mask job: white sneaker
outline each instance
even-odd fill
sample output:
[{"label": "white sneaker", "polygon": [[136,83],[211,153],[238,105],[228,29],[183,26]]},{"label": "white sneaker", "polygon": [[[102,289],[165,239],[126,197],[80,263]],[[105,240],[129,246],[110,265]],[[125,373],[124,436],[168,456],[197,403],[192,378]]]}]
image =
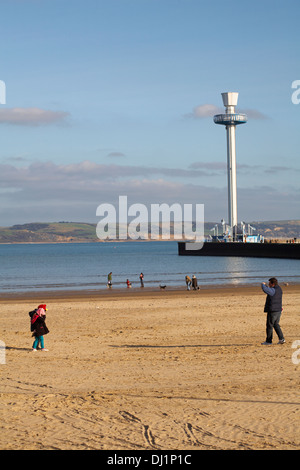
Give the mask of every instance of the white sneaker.
[{"label": "white sneaker", "polygon": [[49,350],[44,348],[42,349],[40,350],[42,351],[49,351]]},{"label": "white sneaker", "polygon": [[286,342],[285,339],[281,339],[283,340],[279,340],[277,344],[284,344]]},{"label": "white sneaker", "polygon": [[37,352],[37,349],[33,348],[32,351],[33,352]]}]

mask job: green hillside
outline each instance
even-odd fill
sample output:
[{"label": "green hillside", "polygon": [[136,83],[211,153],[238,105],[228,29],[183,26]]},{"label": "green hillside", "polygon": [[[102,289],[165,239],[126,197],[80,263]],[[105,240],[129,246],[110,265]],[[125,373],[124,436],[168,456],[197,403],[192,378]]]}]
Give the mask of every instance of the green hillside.
[{"label": "green hillside", "polygon": [[97,241],[95,226],[95,224],[59,222],[57,223],[32,223],[21,225],[17,225],[7,228],[0,228],[0,243],[50,243],[92,241]]},{"label": "green hillside", "polygon": [[[0,243],[50,243],[95,242],[99,241],[96,234],[96,224],[68,222],[59,222],[55,223],[31,223],[0,228]],[[250,222],[251,226],[256,228],[255,234],[260,234],[269,239],[284,239],[300,238],[300,220],[292,220],[288,221]],[[215,223],[211,222],[205,222],[205,235],[211,234],[210,230],[214,227]],[[218,228],[221,229],[221,223]]]}]

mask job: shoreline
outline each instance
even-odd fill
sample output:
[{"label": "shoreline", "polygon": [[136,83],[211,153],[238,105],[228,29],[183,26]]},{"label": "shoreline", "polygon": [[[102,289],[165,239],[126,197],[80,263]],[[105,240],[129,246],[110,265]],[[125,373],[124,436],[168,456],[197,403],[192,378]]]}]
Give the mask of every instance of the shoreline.
[{"label": "shoreline", "polygon": [[[151,287],[137,288],[101,289],[97,290],[93,289],[50,291],[12,292],[13,293],[0,293],[0,303],[11,303],[27,301],[37,301],[37,299],[65,301],[83,301],[96,299],[97,300],[113,300],[142,298],[147,298],[152,297],[160,299],[187,296],[187,297],[198,296],[199,300],[204,297],[219,297],[221,293],[224,295],[256,295],[262,293],[260,282],[256,285],[247,285],[233,286],[230,284],[219,284],[206,286],[202,287],[198,290],[192,290],[188,291],[185,286],[179,287],[167,287],[167,289],[162,289]],[[286,285],[282,284],[281,286],[284,293],[295,293],[300,291],[300,284],[292,284]]]}]

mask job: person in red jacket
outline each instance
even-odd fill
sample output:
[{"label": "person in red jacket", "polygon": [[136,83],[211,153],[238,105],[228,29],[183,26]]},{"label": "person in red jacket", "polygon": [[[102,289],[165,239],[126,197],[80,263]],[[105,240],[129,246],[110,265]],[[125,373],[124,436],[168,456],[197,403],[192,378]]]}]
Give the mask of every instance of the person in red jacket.
[{"label": "person in red jacket", "polygon": [[31,318],[31,328],[32,334],[35,338],[33,345],[33,352],[37,351],[39,343],[42,351],[48,351],[44,346],[44,335],[50,332],[49,331],[45,323],[46,317],[46,305],[41,303],[38,308],[28,314]]}]

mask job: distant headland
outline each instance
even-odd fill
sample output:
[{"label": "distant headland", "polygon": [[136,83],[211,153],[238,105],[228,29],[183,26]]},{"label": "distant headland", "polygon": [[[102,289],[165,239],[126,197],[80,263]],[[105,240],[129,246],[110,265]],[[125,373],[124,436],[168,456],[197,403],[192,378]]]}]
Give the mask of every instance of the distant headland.
[{"label": "distant headland", "polygon": [[[63,243],[102,242],[97,238],[96,231],[96,224],[89,223],[69,222],[53,222],[49,223],[29,223],[10,226],[12,227],[0,227],[0,244],[25,243]],[[300,220],[289,220],[287,221],[272,221],[260,222],[254,221],[250,222],[256,229],[256,233],[261,234],[265,239],[274,241],[289,242],[300,238]],[[215,222],[205,222],[204,232],[206,236],[211,232],[211,228],[215,226]],[[119,242],[118,239],[109,241]],[[132,240],[128,237],[128,241]]]}]

